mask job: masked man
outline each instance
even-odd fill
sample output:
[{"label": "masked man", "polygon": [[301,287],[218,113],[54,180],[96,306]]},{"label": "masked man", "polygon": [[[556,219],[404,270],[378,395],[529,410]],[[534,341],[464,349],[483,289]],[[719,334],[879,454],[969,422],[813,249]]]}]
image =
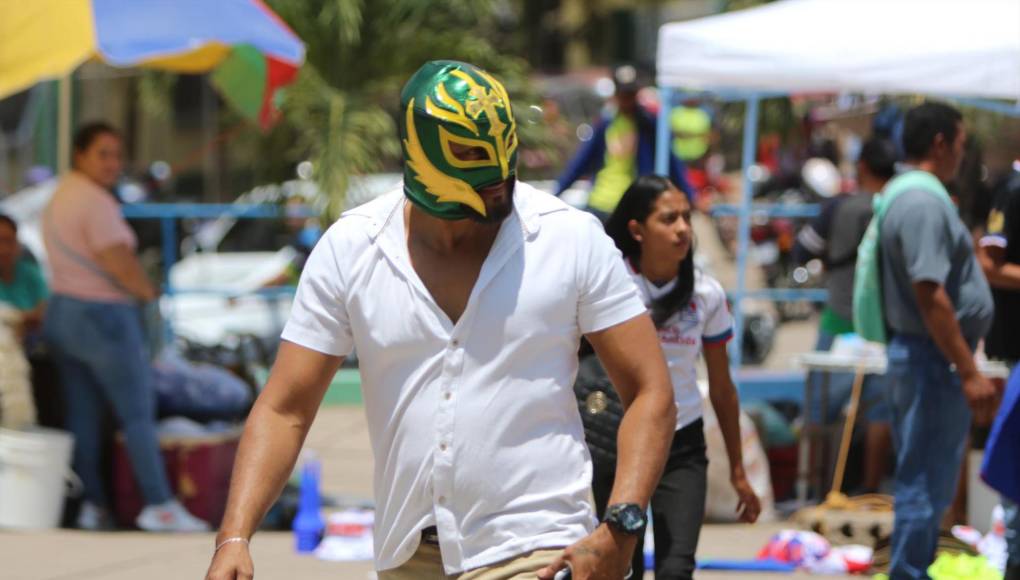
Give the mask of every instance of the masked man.
[{"label": "masked man", "polygon": [[[287,478],[325,390],[344,357],[357,348],[375,465],[375,562],[381,580],[498,579],[532,575],[547,579],[569,564],[576,579],[619,579],[625,574],[652,490],[659,478],[676,421],[672,390],[653,326],[617,252],[595,218],[515,180],[518,145],[513,111],[505,88],[487,72],[463,62],[441,61],[426,63],[402,89],[400,127],[404,158],[402,188],[345,214],[325,235],[307,260],[275,367],[248,421],[236,462],[229,502],[208,579],[250,578],[253,570],[247,542]],[[580,337],[590,340],[629,408],[620,429],[618,475],[605,522],[597,523],[587,497],[592,470],[572,389]]]}]

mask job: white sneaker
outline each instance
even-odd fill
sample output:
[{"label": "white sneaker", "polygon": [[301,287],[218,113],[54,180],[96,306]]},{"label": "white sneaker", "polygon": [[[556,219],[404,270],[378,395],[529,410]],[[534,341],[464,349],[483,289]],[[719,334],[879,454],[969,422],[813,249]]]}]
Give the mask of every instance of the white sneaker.
[{"label": "white sneaker", "polygon": [[188,512],[186,508],[174,498],[162,504],[146,506],[135,520],[136,526],[146,532],[170,532],[175,533],[204,532],[211,531],[209,524]]},{"label": "white sneaker", "polygon": [[76,528],[91,531],[110,531],[116,528],[108,511],[88,501],[84,501],[81,505],[76,521]]}]

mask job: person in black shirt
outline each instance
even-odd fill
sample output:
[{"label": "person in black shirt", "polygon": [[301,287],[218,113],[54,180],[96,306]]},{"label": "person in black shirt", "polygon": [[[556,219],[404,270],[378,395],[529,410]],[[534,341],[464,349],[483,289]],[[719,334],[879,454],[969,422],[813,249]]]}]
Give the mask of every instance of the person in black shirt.
[{"label": "person in black shirt", "polygon": [[1020,309],[1020,161],[1019,159],[997,189],[984,237],[980,240],[978,256],[993,292],[996,313],[991,331],[986,338],[985,351],[990,358],[999,359],[1014,364],[1020,360]]},{"label": "person in black shirt", "polygon": [[[1013,163],[1011,170],[996,189],[992,210],[989,216],[986,233],[979,243],[978,258],[992,288],[995,307],[995,315],[992,327],[985,341],[985,351],[989,358],[1002,360],[1014,368],[1020,361],[1020,276],[1020,158]],[[1003,498],[1009,559],[1006,580],[1020,580],[1020,508],[1014,503]]]},{"label": "person in black shirt", "polygon": [[[829,300],[820,317],[816,351],[830,351],[837,336],[853,332],[852,302],[857,249],[872,217],[873,196],[881,191],[894,175],[898,154],[895,144],[880,137],[872,137],[863,144],[857,164],[857,192],[837,196],[823,207],[821,214],[800,230],[794,249],[794,259],[801,263],[817,258],[823,261],[826,271],[826,288],[829,293]],[[859,492],[876,493],[888,469],[888,459],[892,443],[888,407],[885,402],[886,383],[881,376],[874,375],[865,379],[861,402],[863,410],[861,417],[866,424],[862,481]],[[850,398],[853,382],[853,373],[830,373],[828,408],[809,409],[812,416],[825,423],[837,420]],[[822,374],[813,372],[808,379],[816,391],[821,388]]]}]

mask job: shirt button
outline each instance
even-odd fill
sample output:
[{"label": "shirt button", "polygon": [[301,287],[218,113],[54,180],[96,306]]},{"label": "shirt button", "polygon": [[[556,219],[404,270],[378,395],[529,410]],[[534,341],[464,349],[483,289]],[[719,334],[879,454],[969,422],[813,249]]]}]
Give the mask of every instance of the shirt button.
[{"label": "shirt button", "polygon": [[445,400],[449,400],[452,398],[452,394],[451,392],[448,392],[444,393],[444,398]]},{"label": "shirt button", "polygon": [[453,339],[451,342],[452,346],[457,347],[459,347],[460,343],[459,339]]},{"label": "shirt button", "polygon": [[447,449],[447,444],[445,443],[441,443],[439,447],[440,447],[440,450],[445,452]]},{"label": "shirt button", "polygon": [[444,504],[446,503],[446,499],[445,496],[441,496],[437,499],[440,504]]}]

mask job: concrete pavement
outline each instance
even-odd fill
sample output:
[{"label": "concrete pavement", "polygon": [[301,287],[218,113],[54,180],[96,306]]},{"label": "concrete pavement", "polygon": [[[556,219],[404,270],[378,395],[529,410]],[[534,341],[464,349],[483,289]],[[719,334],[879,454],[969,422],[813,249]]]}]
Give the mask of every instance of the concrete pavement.
[{"label": "concrete pavement", "polygon": [[[32,533],[0,532],[0,580],[157,580],[202,579],[209,561],[213,543],[213,534],[178,536],[145,534],[139,532],[95,533],[63,530]],[[361,407],[325,407],[321,411],[308,437],[306,448],[315,451],[323,461],[323,485],[325,493],[353,500],[371,497],[372,459],[364,416]],[[368,562],[332,563],[294,554],[292,536],[287,533],[260,533],[254,539],[252,548],[258,579],[363,580],[375,578]],[[757,525],[707,525],[703,532],[698,556],[704,558],[752,558],[781,524]],[[696,575],[699,580],[730,579],[737,580],[774,577],[765,575],[703,572]]]}]

